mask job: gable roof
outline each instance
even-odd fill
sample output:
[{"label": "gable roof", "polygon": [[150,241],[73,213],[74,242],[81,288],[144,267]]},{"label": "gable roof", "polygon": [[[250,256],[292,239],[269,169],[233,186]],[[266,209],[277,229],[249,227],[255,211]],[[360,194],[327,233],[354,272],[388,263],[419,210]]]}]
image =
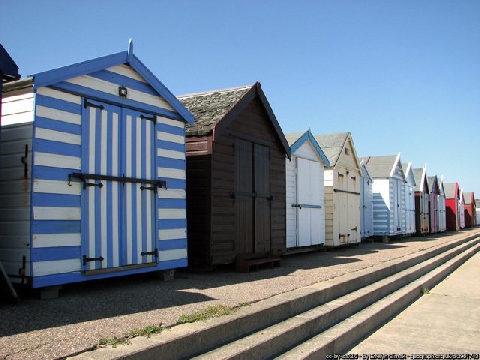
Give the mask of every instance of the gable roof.
[{"label": "gable roof", "polygon": [[15,80],[19,78],[18,67],[16,63],[13,60],[5,49],[1,43],[0,46],[0,74],[2,79],[2,83],[4,82],[11,81]]},{"label": "gable roof", "polygon": [[444,183],[444,190],[446,199],[451,199],[460,197],[459,196],[459,184],[457,183]]},{"label": "gable roof", "polygon": [[430,192],[433,192],[436,188],[439,193],[439,186],[438,179],[437,175],[433,175],[435,176],[431,176],[427,177],[427,181],[429,188]]},{"label": "gable roof", "polygon": [[347,142],[350,141],[356,163],[360,170],[360,161],[357,155],[350,132],[341,132],[343,133],[326,134],[316,135],[314,136],[330,163],[330,167],[334,167],[336,166],[342,152],[346,146]]},{"label": "gable roof", "polygon": [[187,126],[187,135],[196,136],[201,136],[209,134],[215,128],[220,125],[226,126],[231,121],[246,108],[255,97],[258,97],[267,114],[269,119],[286,154],[290,159],[290,147],[263,91],[259,82],[254,83],[256,84],[251,85],[231,88],[178,96],[178,98],[187,109],[192,112],[195,118],[195,122],[191,126]]},{"label": "gable roof", "polygon": [[472,204],[476,204],[474,196],[474,192],[465,192],[464,194],[465,200],[465,204],[469,205]]},{"label": "gable roof", "polygon": [[413,172],[416,184],[414,190],[418,192],[423,191],[424,187],[425,186],[427,190],[426,190],[428,194],[430,190],[427,180],[426,171],[426,167],[422,167],[424,168],[417,168],[413,169]]},{"label": "gable roof", "polygon": [[407,162],[409,163],[402,163],[402,167],[404,170],[405,178],[406,182],[409,178],[411,179],[413,183],[410,185],[416,186],[416,183],[415,178],[413,172],[413,167],[412,162]]},{"label": "gable roof", "polygon": [[307,132],[301,133],[294,133],[286,134],[285,137],[287,141],[290,146],[292,154],[300,147],[305,143],[309,141],[315,149],[317,153],[323,161],[326,167],[330,167],[330,163],[328,159],[322,150],[320,146],[313,135],[310,130],[305,131]]},{"label": "gable roof", "polygon": [[400,159],[400,152],[396,155],[386,156],[373,156],[362,158],[372,178],[389,178],[393,176],[397,167],[401,170],[403,180],[405,180],[405,176]]},{"label": "gable roof", "polygon": [[369,180],[372,180],[372,177],[369,172],[366,166],[365,161],[363,158],[360,162],[360,164],[363,178],[364,177],[368,177]]},{"label": "gable roof", "polygon": [[[35,89],[56,84],[63,81],[80,76],[89,74],[117,65],[127,64],[135,70],[139,75],[143,77],[154,90],[188,123],[193,123],[194,117],[170,91],[133,53],[133,44],[130,40],[128,51],[121,52],[59,68],[35,74],[30,78],[19,81],[28,82],[29,80],[31,86]],[[14,88],[18,84],[10,84]]]}]

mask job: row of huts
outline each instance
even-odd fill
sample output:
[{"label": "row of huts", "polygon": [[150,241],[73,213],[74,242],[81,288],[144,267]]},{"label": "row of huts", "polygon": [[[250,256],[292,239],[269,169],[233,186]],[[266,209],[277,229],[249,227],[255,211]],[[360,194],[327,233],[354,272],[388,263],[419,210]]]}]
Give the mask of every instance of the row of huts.
[{"label": "row of huts", "polygon": [[435,176],[427,177],[426,168],[414,169],[411,163],[402,163],[400,155],[358,158],[350,132],[316,136],[309,130],[293,134],[284,134],[259,83],[253,85],[175,97],[134,54],[131,43],[127,51],[44,72],[22,79],[10,79],[3,84],[1,145],[0,152],[0,261],[13,282],[27,284],[34,288],[43,288],[68,283],[191,266],[206,266],[235,262],[238,258],[280,255],[293,250],[361,243],[361,238],[432,233],[474,225],[474,193],[464,193],[457,183],[446,184]]}]

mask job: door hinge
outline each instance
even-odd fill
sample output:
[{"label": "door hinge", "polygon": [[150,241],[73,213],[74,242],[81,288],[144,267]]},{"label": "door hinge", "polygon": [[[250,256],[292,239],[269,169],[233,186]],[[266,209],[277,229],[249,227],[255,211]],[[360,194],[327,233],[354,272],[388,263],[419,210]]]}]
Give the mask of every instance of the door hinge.
[{"label": "door hinge", "polygon": [[101,262],[105,259],[101,256],[96,258],[90,258],[85,255],[83,255],[83,264],[86,265],[88,261],[89,262],[94,261],[99,261]]}]

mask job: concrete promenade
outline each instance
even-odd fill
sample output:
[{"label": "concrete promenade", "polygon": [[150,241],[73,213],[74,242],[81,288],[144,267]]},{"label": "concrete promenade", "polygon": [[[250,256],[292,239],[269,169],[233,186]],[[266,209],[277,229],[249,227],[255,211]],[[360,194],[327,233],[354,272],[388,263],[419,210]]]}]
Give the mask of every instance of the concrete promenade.
[{"label": "concrete promenade", "polygon": [[[410,354],[480,354],[480,253],[477,253],[440,283],[389,322],[348,352],[350,354],[406,354],[408,359]],[[479,359],[477,355],[462,357],[465,359]]]}]

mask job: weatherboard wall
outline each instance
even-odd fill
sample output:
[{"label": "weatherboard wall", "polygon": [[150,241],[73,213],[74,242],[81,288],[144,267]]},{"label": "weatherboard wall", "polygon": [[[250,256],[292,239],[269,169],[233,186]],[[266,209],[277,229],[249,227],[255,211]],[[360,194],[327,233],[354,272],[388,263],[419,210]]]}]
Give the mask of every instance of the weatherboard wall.
[{"label": "weatherboard wall", "polygon": [[361,191],[360,189],[361,197],[360,209],[361,219],[361,238],[368,238],[374,235],[373,218],[373,190],[372,192],[373,181],[368,172],[364,163],[361,163],[362,174]]},{"label": "weatherboard wall", "polygon": [[324,245],[325,241],[325,216],[324,171],[324,162],[320,157],[310,141],[305,141],[302,145],[295,149],[292,153],[291,160],[286,159],[286,212],[287,222],[286,229],[287,249],[320,245]]},{"label": "weatherboard wall", "polygon": [[[16,230],[4,230],[12,227],[2,226],[0,258],[5,260],[13,281],[30,281],[33,288],[142,272],[171,269],[187,265],[185,166],[185,122],[173,109],[166,100],[159,96],[141,75],[128,65],[117,65],[88,74],[65,79],[47,86],[30,87],[22,95],[13,90],[11,95],[5,94],[6,111],[3,117],[3,124],[17,122],[34,121],[28,125],[4,127],[4,134],[11,132],[14,140],[4,148],[17,146],[16,151],[3,154],[7,168],[2,169],[2,196],[11,197],[9,202],[2,201],[2,222],[11,222]],[[92,181],[96,186],[84,188],[82,182],[74,178],[69,180],[69,174],[82,172],[110,174],[140,178],[147,175],[157,180],[166,180],[167,188],[161,188],[152,196],[146,197],[141,184],[110,185],[109,181],[104,181],[104,191],[100,190],[99,181]],[[24,178],[23,165],[8,168],[9,162],[21,163],[22,149],[26,144],[30,150],[27,159],[28,176]],[[11,181],[29,184],[13,195],[7,191]],[[103,257],[104,261],[83,262],[87,250],[88,256]],[[126,86],[128,99],[118,98],[119,86]],[[124,201],[125,214],[117,213],[111,209]],[[115,173],[114,166],[126,163],[125,174]],[[142,255],[143,242],[149,242],[150,254]],[[14,215],[4,216],[8,206],[18,208]],[[120,247],[112,236],[128,240]],[[120,193],[122,186],[130,193],[125,200]],[[92,208],[87,219],[86,213],[90,199]],[[121,223],[122,216],[126,216],[126,231]],[[129,147],[134,156],[130,158],[126,151]],[[112,221],[118,223],[117,229],[111,226]],[[28,278],[17,277],[20,271]],[[148,116],[155,121],[145,120],[143,116]],[[96,239],[93,246],[91,240],[92,236]],[[127,232],[119,235],[118,230]],[[22,265],[24,255],[27,261]]]}]

